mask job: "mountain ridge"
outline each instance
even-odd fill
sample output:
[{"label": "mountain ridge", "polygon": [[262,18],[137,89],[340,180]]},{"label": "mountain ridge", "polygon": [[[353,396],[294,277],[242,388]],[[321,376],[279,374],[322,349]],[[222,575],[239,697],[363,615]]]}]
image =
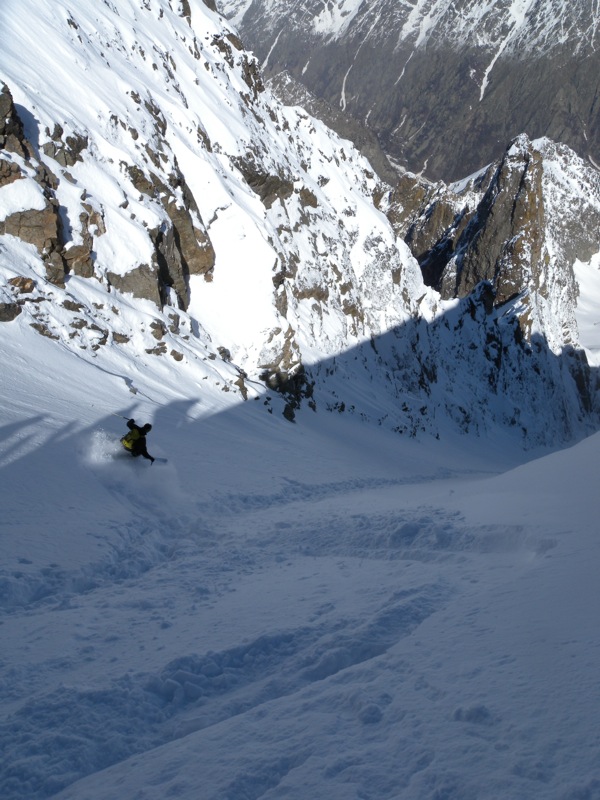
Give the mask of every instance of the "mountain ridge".
[{"label": "mountain ridge", "polygon": [[286,70],[313,93],[368,125],[377,135],[386,153],[410,172],[423,172],[431,179],[457,180],[495,158],[511,139],[524,132],[533,139],[545,136],[565,143],[585,158],[600,164],[600,132],[597,113],[599,11],[590,4],[573,4],[556,0],[551,4],[537,0],[492,4],[485,0],[464,0],[450,4],[437,0],[427,0],[401,5],[384,0],[352,1],[325,4],[310,0],[299,8],[269,0],[221,0],[219,8],[235,22],[248,46],[257,54],[268,77]]}]

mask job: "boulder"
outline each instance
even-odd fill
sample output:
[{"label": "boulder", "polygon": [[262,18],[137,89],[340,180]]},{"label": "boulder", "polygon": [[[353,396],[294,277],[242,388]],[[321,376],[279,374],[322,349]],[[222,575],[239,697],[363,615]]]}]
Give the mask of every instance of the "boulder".
[{"label": "boulder", "polygon": [[23,177],[20,167],[15,162],[0,158],[0,188],[10,184]]},{"label": "boulder", "polygon": [[135,297],[150,300],[160,307],[161,303],[161,299],[156,271],[147,264],[143,264],[124,275],[120,275],[109,271],[106,275],[110,285],[115,287],[118,291],[130,293]]},{"label": "boulder", "polygon": [[9,322],[14,320],[22,311],[21,307],[18,303],[10,302],[0,302],[0,322]]},{"label": "boulder", "polygon": [[34,245],[44,260],[48,280],[52,283],[60,286],[64,286],[65,266],[61,253],[61,235],[60,222],[55,203],[47,201],[43,210],[30,209],[14,213],[0,223],[0,234],[10,234],[24,241]]},{"label": "boulder", "polygon": [[16,289],[19,294],[25,294],[34,292],[35,287],[35,283],[32,278],[27,278],[23,276],[17,276],[8,280],[8,284],[12,286]]}]

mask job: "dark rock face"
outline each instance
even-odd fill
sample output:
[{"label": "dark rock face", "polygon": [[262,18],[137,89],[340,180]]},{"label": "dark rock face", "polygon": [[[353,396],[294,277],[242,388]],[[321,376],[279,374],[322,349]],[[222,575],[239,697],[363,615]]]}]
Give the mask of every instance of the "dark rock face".
[{"label": "dark rock face", "polygon": [[24,158],[28,157],[28,148],[26,144],[22,123],[17,114],[9,88],[3,84],[0,90],[0,148],[19,155]]},{"label": "dark rock face", "polygon": [[22,311],[21,307],[18,303],[14,303],[0,302],[0,322],[9,322],[14,320]]},{"label": "dark rock face", "polygon": [[521,135],[512,143],[500,160],[468,181],[453,187],[425,184],[414,176],[404,175],[392,193],[388,216],[399,235],[403,237],[420,263],[425,282],[440,292],[443,299],[466,297],[484,280],[493,289],[495,306],[500,306],[522,292],[536,293],[568,318],[573,313],[578,292],[573,270],[575,259],[588,260],[598,247],[597,234],[600,227],[600,175],[567,148],[544,139],[533,142]]},{"label": "dark rock face", "polygon": [[21,276],[16,277],[8,280],[8,285],[14,287],[19,294],[29,294],[33,292],[35,288],[35,283],[32,278],[28,278]]},{"label": "dark rock face", "polygon": [[517,147],[516,152],[509,151],[502,160],[473,217],[456,242],[457,264],[455,276],[442,279],[441,288],[445,296],[466,296],[481,280],[487,280],[494,286],[497,304],[501,304],[516,295],[528,283],[524,279],[530,270],[535,276],[538,289],[542,267],[542,249],[545,225],[542,183],[543,157],[527,142],[522,149]]},{"label": "dark rock face", "polygon": [[0,232],[12,235],[35,246],[42,255],[47,255],[56,250],[59,238],[57,214],[55,207],[50,203],[42,210],[32,209],[14,213],[7,218],[0,226]]},{"label": "dark rock face", "polygon": [[[314,95],[341,109],[376,132],[384,151],[409,170],[435,179],[454,180],[469,174],[497,157],[499,148],[523,131],[533,138],[544,136],[566,143],[582,156],[598,157],[600,149],[600,119],[596,111],[600,54],[598,46],[598,12],[589,3],[536,0],[519,20],[507,5],[474,0],[434,0],[418,5],[387,0],[370,0],[361,4],[358,11],[340,9],[336,17],[320,0],[309,0],[301,4],[277,4],[270,0],[252,0],[241,18],[234,17],[245,42],[265,64],[267,78],[286,70]],[[236,12],[236,0],[219,0],[223,13]]]},{"label": "dark rock face", "polygon": [[[155,274],[156,290],[149,295],[147,265],[131,272],[127,282],[132,292],[137,296],[152,299],[159,296],[159,304],[164,305],[167,301],[166,288],[173,288],[180,309],[187,309],[189,302],[189,292],[188,279],[190,275],[203,275],[210,280],[215,261],[215,252],[189,187],[175,160],[174,170],[170,175],[167,183],[152,171],[147,175],[136,167],[128,168],[129,176],[135,188],[143,195],[153,198],[158,197],[172,225],[164,225],[150,234],[155,247],[153,269]],[[137,279],[139,275],[140,283],[138,289],[133,288]]]},{"label": "dark rock face", "polygon": [[292,196],[294,189],[293,181],[283,175],[266,173],[257,161],[251,152],[247,157],[238,159],[234,162],[248,184],[259,197],[266,208],[270,209],[276,200],[284,201]]},{"label": "dark rock face", "polygon": [[115,287],[118,291],[123,292],[130,293],[135,297],[150,300],[160,307],[161,303],[161,297],[159,285],[157,281],[156,271],[149,265],[145,264],[123,275],[119,275],[109,271],[106,276],[110,285]]},{"label": "dark rock face", "polygon": [[88,141],[87,137],[79,135],[73,136],[64,136],[64,130],[60,125],[56,124],[51,135],[51,141],[44,144],[43,149],[44,153],[55,160],[59,164],[64,167],[73,167],[78,161],[82,161],[82,152],[88,147]]}]

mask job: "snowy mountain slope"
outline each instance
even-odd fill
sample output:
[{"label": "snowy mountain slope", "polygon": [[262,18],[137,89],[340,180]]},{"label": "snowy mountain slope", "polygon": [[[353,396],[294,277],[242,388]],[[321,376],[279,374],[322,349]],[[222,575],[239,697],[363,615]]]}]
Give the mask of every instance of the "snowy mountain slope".
[{"label": "snowy mountain slope", "polygon": [[[597,435],[567,450],[528,461],[504,436],[411,440],[355,418],[300,409],[296,426],[263,411],[262,403],[223,404],[217,391],[204,391],[196,405],[181,399],[181,374],[173,360],[159,387],[149,370],[140,372],[134,397],[124,383],[26,327],[3,328],[0,448],[2,580],[0,687],[2,700],[0,788],[5,800],[179,797],[185,799],[369,796],[375,800],[432,796],[561,798],[594,797],[598,787],[597,685],[598,614],[596,477]],[[153,422],[149,450],[170,457],[165,467],[114,458],[125,422],[111,411]],[[355,373],[355,390],[370,392],[370,380]],[[14,370],[25,353],[29,369]]]},{"label": "snowy mountain slope", "polygon": [[[596,434],[561,452],[555,448],[597,429],[596,410],[587,406],[597,371],[580,369],[575,345],[551,350],[543,319],[522,336],[520,296],[495,309],[485,282],[465,298],[443,300],[423,283],[418,265],[384,214],[385,192],[357,151],[299,109],[284,108],[265,90],[255,63],[209,4],[150,0],[71,4],[25,0],[2,8],[0,76],[10,90],[0,93],[0,694],[0,796],[5,800],[110,800],[369,797],[373,800],[495,797],[572,800],[598,793],[597,674],[598,631]],[[579,343],[598,363],[597,260],[577,249]],[[118,445],[128,417],[153,424],[147,447],[167,464],[131,460]]]},{"label": "snowy mountain slope", "polygon": [[[306,362],[388,329],[406,317],[421,281],[418,268],[370,198],[378,186],[367,162],[317,122],[298,110],[284,109],[263,89],[255,66],[223,23],[200,2],[192,4],[193,22],[159,2],[146,4],[83,6],[77,20],[66,7],[40,14],[27,31],[19,24],[24,8],[8,10],[4,30],[7,48],[2,75],[26,124],[27,142],[6,156],[8,178],[4,189],[3,262],[11,279],[49,280],[52,304],[24,303],[20,307],[52,336],[77,349],[95,338],[94,358],[102,359],[102,346],[119,344],[126,357],[140,352],[188,361],[218,352],[232,365],[222,368],[236,380],[244,373],[253,381],[263,374],[281,382]],[[142,336],[120,308],[122,291],[158,305]],[[58,39],[64,43],[63,79],[46,86],[43,76],[53,70],[57,51],[43,44]],[[42,231],[33,238],[45,263],[34,266],[35,256],[24,256],[16,239],[27,235],[35,223]],[[19,54],[35,46],[35,66],[22,66]],[[29,196],[51,198],[43,209],[27,208]],[[56,305],[82,306],[74,320]],[[355,309],[366,292],[372,299],[357,316]],[[53,236],[48,240],[45,226],[54,221]],[[330,321],[322,324],[324,298]],[[15,263],[33,264],[19,273]],[[27,197],[13,196],[23,187]],[[14,301],[14,288],[5,298]]]},{"label": "snowy mountain slope", "polygon": [[[571,4],[563,0],[554,0],[550,3],[537,0],[512,0],[502,3],[491,3],[487,0],[464,0],[450,4],[437,0],[420,0],[410,5],[399,6],[385,1],[344,0],[340,2],[317,5],[304,3],[301,9],[293,9],[294,18],[305,28],[319,34],[324,38],[338,39],[343,37],[351,27],[367,32],[376,40],[386,38],[389,34],[381,23],[389,15],[396,20],[399,30],[399,41],[410,40],[416,45],[426,45],[433,41],[450,42],[458,48],[472,44],[475,31],[475,45],[489,47],[497,52],[506,50],[515,57],[525,57],[534,53],[537,57],[562,46],[566,40],[579,39],[575,53],[593,51],[598,40],[600,24],[600,11],[595,4]],[[220,0],[219,5],[223,11],[236,25],[240,25],[257,0]],[[285,5],[278,0],[264,0],[264,12],[267,23],[278,31]]]},{"label": "snowy mountain slope", "polygon": [[398,3],[381,0],[288,4],[272,0],[221,0],[219,7],[238,26],[246,43],[256,52],[269,74],[287,70],[317,96],[341,107],[376,131],[387,153],[402,166],[436,179],[456,180],[497,157],[499,149],[523,131],[533,138],[548,136],[569,145],[585,158],[598,159],[599,134],[594,103],[598,87],[596,58],[600,17],[596,3],[571,3],[564,0],[512,0],[500,3],[472,0],[449,3],[439,0],[420,0],[414,3]]},{"label": "snowy mountain slope", "polygon": [[[256,65],[218,17],[201,3],[175,8],[159,3],[139,6],[131,1],[122,7],[82,7],[78,20],[67,10],[37,15],[38,37],[20,25],[17,10],[7,14],[5,80],[15,88],[2,94],[5,109],[1,231],[4,313],[105,369],[116,371],[134,392],[140,370],[148,370],[161,382],[174,361],[190,399],[208,384],[236,399],[258,396],[265,386],[285,394],[288,419],[303,400],[316,408],[342,408],[400,431],[440,433],[447,415],[464,431],[475,416],[479,432],[507,422],[530,445],[566,440],[591,430],[596,390],[581,368],[556,372],[544,344],[542,364],[528,382],[532,387],[543,373],[539,390],[526,395],[503,391],[498,413],[487,418],[472,409],[485,407],[488,392],[506,384],[497,374],[482,386],[475,377],[471,395],[454,403],[438,379],[429,344],[421,354],[413,317],[447,326],[444,303],[424,287],[419,267],[373,200],[383,193],[368,163],[352,147],[301,110],[282,107],[263,87]],[[466,371],[475,376],[487,373],[496,358],[478,344],[476,362],[455,355],[464,351],[460,323],[432,349],[452,385]],[[361,369],[368,368],[375,386],[372,398],[353,396],[351,374],[335,385],[336,369],[315,366],[355,347]],[[46,87],[37,66],[22,68],[16,54],[36,44],[36,63],[51,71],[57,52],[40,43],[57,40],[64,42],[63,80]],[[512,421],[529,414],[549,393],[564,412],[524,427]],[[552,325],[570,324],[561,317],[530,325],[526,338],[547,336],[556,355],[561,344],[548,334]],[[502,370],[528,372],[527,357],[507,344]],[[377,355],[376,337],[392,330],[399,343]],[[87,104],[80,92],[92,93],[93,102]]]}]

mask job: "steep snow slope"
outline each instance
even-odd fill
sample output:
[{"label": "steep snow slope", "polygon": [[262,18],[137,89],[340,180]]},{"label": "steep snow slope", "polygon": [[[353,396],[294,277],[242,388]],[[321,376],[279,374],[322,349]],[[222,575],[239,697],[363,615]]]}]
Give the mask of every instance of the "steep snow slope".
[{"label": "steep snow slope", "polygon": [[[378,185],[367,162],[349,146],[300,110],[282,108],[262,86],[256,68],[223,22],[199,1],[178,8],[157,0],[148,3],[84,4],[76,13],[61,3],[31,7],[31,24],[22,26],[26,5],[7,8],[2,34],[6,47],[1,76],[11,89],[35,158],[55,176],[42,187],[58,206],[61,224],[57,234],[63,259],[87,247],[90,263],[85,272],[103,310],[101,328],[137,340],[135,350],[156,351],[150,329],[142,339],[120,314],[115,288],[168,306],[154,312],[156,330],[165,330],[161,346],[185,360],[197,344],[201,355],[218,352],[254,380],[264,373],[284,382],[304,362],[330,355],[404,321],[422,288],[418,267],[371,200]],[[5,218],[34,205],[43,195],[35,181],[40,170],[15,153],[6,160],[22,179],[1,188]],[[52,320],[63,297],[80,304],[82,283],[69,274],[64,296],[58,276],[45,272],[54,285],[52,306],[23,308],[34,317],[49,309],[42,323],[67,346],[79,347],[81,335],[64,333],[61,319]],[[10,277],[24,276],[43,283],[44,267],[23,256],[12,236],[3,236],[1,257]],[[194,267],[209,247],[214,254],[213,264]],[[61,78],[46,84],[45,76],[59,68]],[[190,231],[191,246],[184,250],[184,231]],[[184,328],[183,343],[172,331]],[[27,190],[27,196],[16,196],[16,188]]]},{"label": "steep snow slope", "polygon": [[[369,797],[373,800],[502,797],[561,800],[596,796],[600,785],[597,680],[598,629],[596,437],[529,462],[502,437],[424,439],[419,443],[351,417],[299,411],[296,426],[265,412],[261,402],[223,404],[227,396],[206,381],[194,404],[175,362],[168,362],[160,386],[150,370],[139,371],[135,397],[117,376],[122,368],[114,347],[104,359],[104,371],[16,321],[2,330],[0,399],[1,570],[0,793],[4,800],[113,800],[179,798],[183,800]],[[162,466],[120,458],[118,440],[125,423],[111,412],[153,422],[149,450],[170,460]],[[368,377],[355,374],[356,392],[373,390]]]},{"label": "steep snow slope", "polygon": [[[1,78],[9,85],[28,136],[24,141],[5,92],[0,172],[0,507],[0,618],[3,643],[0,658],[0,794],[4,800],[68,800],[311,798],[529,797],[535,800],[593,797],[600,786],[597,681],[598,629],[596,435],[563,452],[521,448],[568,439],[589,430],[595,417],[583,413],[568,355],[550,352],[543,334],[516,348],[518,315],[510,305],[489,314],[485,284],[470,297],[444,303],[422,283],[417,265],[370,197],[381,192],[366,161],[301,110],[283,108],[261,89],[260,75],[232,32],[201,2],[23,2],[3,6]],[[169,462],[152,465],[123,456],[118,441],[128,417],[153,424],[148,449]],[[578,304],[578,321],[590,353],[599,353],[595,305]],[[304,377],[304,396],[289,425],[291,391],[279,394],[266,385]],[[579,264],[582,288],[598,274],[595,260]]]}]

